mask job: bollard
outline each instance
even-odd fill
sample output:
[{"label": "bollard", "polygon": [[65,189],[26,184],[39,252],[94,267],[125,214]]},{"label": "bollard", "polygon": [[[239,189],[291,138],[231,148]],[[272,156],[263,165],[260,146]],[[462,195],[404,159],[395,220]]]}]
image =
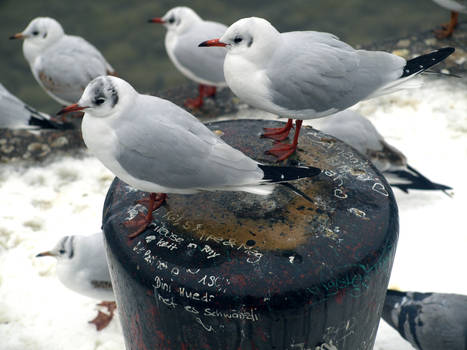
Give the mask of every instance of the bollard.
[{"label": "bollard", "polygon": [[[366,160],[350,147],[338,140],[307,127],[302,132],[297,153],[290,165],[296,162],[325,169],[318,177],[293,182],[291,187],[277,185],[273,193],[266,197],[239,192],[203,192],[193,195],[169,194],[167,203],[153,213],[153,222],[143,234],[133,240],[127,238],[129,232],[121,223],[135,216],[143,207],[134,202],[146,195],[115,179],[109,191],[104,206],[103,220],[108,260],[127,349],[260,350],[282,349],[291,350],[361,350],[373,347],[392,266],[398,235],[397,207],[391,189],[381,174]],[[261,162],[271,164],[276,160],[263,152],[272,146],[272,141],[258,138],[263,128],[283,125],[275,121],[251,120],[236,120],[208,124],[209,129],[218,131],[226,142]]]}]

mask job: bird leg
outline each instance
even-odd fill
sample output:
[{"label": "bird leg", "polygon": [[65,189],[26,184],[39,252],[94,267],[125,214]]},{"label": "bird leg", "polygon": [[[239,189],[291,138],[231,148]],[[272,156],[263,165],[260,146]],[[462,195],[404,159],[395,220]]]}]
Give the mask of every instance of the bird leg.
[{"label": "bird leg", "polygon": [[206,86],[205,84],[204,89],[204,96],[207,97],[211,97],[215,98],[217,89],[216,88],[215,86]]},{"label": "bird leg", "polygon": [[277,157],[278,157],[278,162],[286,159],[289,157],[296,151],[298,143],[298,139],[301,127],[303,121],[301,120],[296,120],[296,128],[293,141],[292,144],[288,144],[278,143],[272,148],[265,153],[273,155]]},{"label": "bird leg", "polygon": [[142,204],[147,204],[147,215],[140,213],[134,218],[123,223],[127,227],[139,227],[136,231],[129,235],[128,234],[128,238],[132,239],[136,237],[146,230],[147,226],[152,222],[152,213],[162,205],[165,201],[168,195],[164,193],[150,193],[149,198],[144,198],[136,202]]},{"label": "bird leg", "polygon": [[198,89],[199,93],[198,97],[193,99],[187,99],[184,104],[187,107],[193,109],[197,109],[202,107],[203,105],[203,99],[205,95],[205,90],[206,86],[200,83]]},{"label": "bird leg", "polygon": [[274,140],[277,141],[281,141],[285,140],[288,136],[293,126],[293,119],[289,118],[285,127],[279,128],[264,128],[265,132],[260,136],[264,138],[269,138]]},{"label": "bird leg", "polygon": [[435,31],[437,38],[442,39],[446,38],[451,36],[455,28],[457,27],[458,23],[458,12],[452,11],[451,12],[451,17],[450,22],[444,25],[442,25],[442,29],[441,30],[437,30]]},{"label": "bird leg", "polygon": [[102,330],[102,329],[106,328],[112,319],[116,308],[116,303],[113,301],[104,301],[96,305],[106,307],[109,313],[108,314],[99,310],[98,311],[98,315],[92,320],[87,323],[95,324],[97,332]]}]

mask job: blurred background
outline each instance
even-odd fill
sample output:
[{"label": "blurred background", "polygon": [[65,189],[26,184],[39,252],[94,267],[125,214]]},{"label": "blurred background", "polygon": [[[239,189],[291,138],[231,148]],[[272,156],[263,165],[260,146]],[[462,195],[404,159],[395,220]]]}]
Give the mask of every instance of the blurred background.
[{"label": "blurred background", "polygon": [[152,93],[189,82],[176,69],[168,59],[164,45],[165,28],[161,25],[146,23],[149,18],[163,16],[171,7],[184,5],[193,8],[202,18],[219,22],[229,25],[242,17],[257,16],[267,18],[279,31],[312,30],[332,32],[351,45],[362,45],[382,40],[406,36],[416,31],[433,29],[448,20],[449,12],[428,0],[307,0],[279,0],[257,1],[243,0],[229,1],[225,0],[165,1],[140,1],[136,2],[120,0],[105,1],[83,0],[77,1],[63,0],[30,1],[10,0],[0,0],[0,58],[0,81],[9,90],[27,103],[45,112],[54,113],[61,107],[38,86],[31,73],[28,64],[22,54],[22,41],[9,41],[8,37],[23,30],[32,18],[49,15],[59,21],[67,34],[82,36],[96,46],[116,70],[119,76],[127,80],[140,92]]}]

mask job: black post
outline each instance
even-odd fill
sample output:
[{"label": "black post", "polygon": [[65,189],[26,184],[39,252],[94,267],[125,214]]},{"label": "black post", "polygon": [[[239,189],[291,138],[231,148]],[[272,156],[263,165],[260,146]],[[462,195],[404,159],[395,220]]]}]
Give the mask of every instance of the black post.
[{"label": "black post", "polygon": [[[133,240],[126,238],[130,232],[121,224],[143,208],[134,202],[145,195],[116,179],[109,190],[105,204],[103,222],[110,268],[127,349],[260,350],[372,349],[376,334],[395,252],[398,233],[397,208],[390,187],[372,165],[350,147],[339,141],[310,128],[304,128],[296,157],[301,163],[328,169],[315,178],[294,182],[295,190],[279,184],[271,196],[265,197],[237,192],[205,192],[194,195],[169,195],[168,202],[153,214],[154,221],[145,233]],[[260,162],[272,163],[274,159],[263,154],[273,142],[258,137],[263,127],[279,126],[277,121],[242,120],[211,123],[209,128],[222,131],[224,140]]]}]

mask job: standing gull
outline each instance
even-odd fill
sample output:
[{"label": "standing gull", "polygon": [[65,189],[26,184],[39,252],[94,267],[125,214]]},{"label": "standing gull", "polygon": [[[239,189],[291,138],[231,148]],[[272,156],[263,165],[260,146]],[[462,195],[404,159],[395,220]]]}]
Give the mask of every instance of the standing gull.
[{"label": "standing gull", "polygon": [[432,0],[437,4],[447,9],[451,10],[451,15],[450,22],[444,25],[442,25],[442,29],[435,31],[438,38],[443,39],[441,38],[446,38],[451,36],[458,24],[458,17],[459,13],[467,13],[467,0]]},{"label": "standing gull", "polygon": [[227,26],[217,22],[205,21],[198,16],[193,10],[187,7],[175,7],[167,12],[163,17],[150,19],[149,22],[154,23],[161,23],[168,29],[165,38],[165,46],[169,57],[178,70],[188,78],[199,84],[199,96],[194,99],[190,99],[185,102],[186,106],[192,108],[198,108],[202,106],[204,97],[215,96],[216,91],[216,87],[222,87],[226,85],[224,77],[223,68],[226,51],[218,47],[212,54],[198,49],[198,44],[202,41],[214,36],[220,36],[226,31]]},{"label": "standing gull", "polygon": [[12,94],[0,83],[0,128],[15,129],[60,129],[67,128],[69,125],[60,124],[50,119],[48,115],[40,112],[29,106]]},{"label": "standing gull", "polygon": [[106,327],[112,319],[115,308],[114,296],[106,258],[102,231],[89,236],[76,235],[63,237],[52,250],[40,253],[35,257],[51,256],[57,258],[57,275],[60,281],[68,288],[78,293],[94,299],[103,300],[98,306],[103,306],[108,309],[109,314],[99,311],[97,317],[89,322],[95,324],[98,331]]},{"label": "standing gull", "polygon": [[407,61],[403,58],[386,52],[376,51],[356,50],[333,35],[328,33],[309,31],[279,33],[267,20],[260,18],[253,17],[240,20],[231,25],[222,37],[202,42],[199,46],[221,46],[228,49],[224,64],[224,73],[227,84],[237,96],[252,106],[289,119],[284,128],[268,130],[262,135],[280,142],[286,139],[292,126],[292,121],[296,118],[296,130],[292,144],[278,143],[268,152],[283,160],[293,154],[297,147],[299,134],[303,119],[311,119],[323,117],[345,109],[362,100],[392,92],[398,89],[400,85],[412,77],[444,59],[453,52],[454,48],[446,48]]},{"label": "standing gull", "polygon": [[83,139],[90,151],[110,170],[119,178],[128,184],[140,190],[151,193],[149,199],[141,202],[148,203],[148,212],[145,217],[141,214],[136,218],[127,222],[127,226],[139,226],[138,230],[128,237],[132,238],[143,232],[152,219],[152,212],[166,200],[166,193],[191,194],[201,191],[243,191],[265,196],[272,192],[275,182],[283,182],[317,175],[322,171],[313,167],[280,167],[263,165],[230,146],[210,130],[195,117],[183,109],[168,101],[157,97],[139,94],[128,82],[115,77],[98,77],[89,84],[78,103],[64,108],[60,113],[85,110],[82,126]]},{"label": "standing gull", "polygon": [[323,132],[333,136],[343,141],[353,147],[371,161],[376,167],[380,171],[385,175],[392,186],[398,188],[406,193],[410,190],[437,190],[446,191],[453,188],[440,184],[434,183],[409,165],[404,154],[396,148],[385,141],[383,137],[369,120],[353,110],[346,110],[324,118],[316,119],[311,123],[313,127]]},{"label": "standing gull", "polygon": [[66,35],[61,25],[54,19],[46,17],[37,17],[29,23],[25,30],[10,37],[10,39],[24,39],[23,46],[23,53],[29,64],[34,77],[42,88],[55,100],[64,106],[78,101],[88,83],[97,76],[109,74],[115,74],[114,70],[97,49],[83,38],[76,36]]}]

